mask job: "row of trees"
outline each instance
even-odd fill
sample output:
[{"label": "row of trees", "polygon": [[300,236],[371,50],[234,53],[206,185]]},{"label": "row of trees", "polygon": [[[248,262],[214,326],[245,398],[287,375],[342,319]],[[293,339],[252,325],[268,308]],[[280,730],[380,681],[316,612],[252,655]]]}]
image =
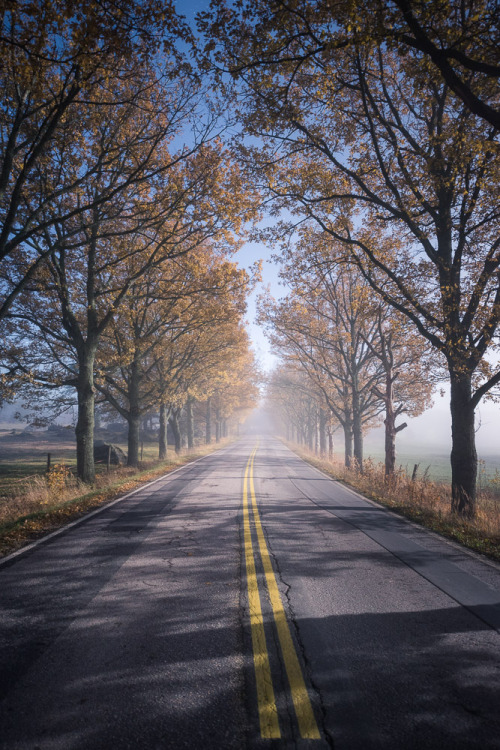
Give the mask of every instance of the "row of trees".
[{"label": "row of trees", "polygon": [[[137,466],[139,460],[140,426],[145,416],[155,411],[159,416],[159,458],[165,458],[167,446],[167,423],[172,427],[177,451],[180,447],[180,416],[185,415],[188,448],[193,446],[193,410],[197,402],[207,401],[205,412],[213,412],[217,429],[236,410],[248,409],[256,400],[258,373],[242,321],[251,280],[247,273],[219,256],[207,244],[179,258],[165,260],[160,266],[145,273],[132,284],[112,319],[99,338],[92,369],[93,393],[89,417],[93,424],[95,404],[105,403],[128,424],[128,465]],[[66,332],[57,313],[57,273],[48,259],[45,270],[53,273],[56,281],[32,290],[10,314],[6,328],[9,332],[4,355],[17,396],[23,396],[32,406],[42,395],[41,406],[46,413],[50,405],[54,414],[63,410],[74,401],[71,386],[79,393],[77,352],[74,339]],[[93,456],[93,437],[88,454],[83,463],[87,467]],[[50,392],[39,393],[42,386]]]},{"label": "row of trees", "polygon": [[5,1],[1,5],[1,82],[4,100],[0,114],[2,161],[0,175],[0,305],[3,397],[44,386],[61,400],[61,390],[74,389],[79,409],[76,427],[78,477],[87,482],[93,481],[94,412],[96,397],[107,399],[129,423],[129,463],[137,464],[140,415],[155,401],[165,423],[165,409],[172,415],[191,399],[222,393],[228,380],[241,374],[251,355],[241,322],[250,279],[227,259],[238,246],[236,234],[252,214],[255,200],[243,183],[240,169],[219,137],[221,114],[189,60],[193,41],[190,30],[169,3],[91,1],[83,6],[69,0],[39,3]]},{"label": "row of trees", "polygon": [[[406,319],[373,294],[369,286],[355,265],[333,263],[331,243],[320,234],[304,230],[301,244],[288,253],[281,274],[293,291],[278,302],[264,296],[260,302],[260,319],[276,351],[281,354],[282,365],[271,381],[270,400],[275,401],[277,396],[290,425],[295,425],[310,444],[314,432],[312,425],[319,425],[321,453],[326,450],[325,434],[340,426],[344,432],[345,464],[350,467],[353,458],[361,471],[363,466],[363,434],[383,416],[385,427],[385,469],[388,476],[394,473],[396,454],[395,437],[407,424],[398,420],[403,414],[418,415],[430,404],[435,369],[424,340],[414,332]],[[302,394],[302,401],[294,403],[293,382]]]},{"label": "row of trees", "polygon": [[273,369],[268,379],[266,390],[266,403],[275,426],[286,439],[304,445],[324,457],[334,458],[334,434],[338,426],[329,412],[322,393],[314,385],[302,368],[295,367],[293,363],[286,361]]},{"label": "row of trees", "polygon": [[217,0],[209,13],[200,15],[200,27],[208,34],[207,55],[214,62],[248,134],[253,137],[242,144],[242,158],[277,210],[286,209],[290,218],[268,233],[272,242],[287,246],[296,240],[298,226],[316,227],[330,243],[331,260],[354,265],[379,298],[404,316],[435,352],[437,362],[445,361],[450,384],[452,428],[452,508],[469,517],[475,510],[477,463],[474,423],[476,405],[500,383],[497,359],[500,307],[499,108],[500,36],[497,4],[488,0],[429,0],[425,2],[402,0],[286,0],[245,0],[231,7]]},{"label": "row of trees", "polygon": [[216,257],[205,248],[200,248],[179,262],[167,264],[135,284],[104,337],[97,363],[96,387],[99,394],[128,422],[128,465],[136,465],[138,460],[139,426],[143,416],[156,409],[160,418],[159,457],[165,458],[167,421],[171,423],[178,450],[180,445],[179,418],[182,411],[186,412],[187,447],[193,447],[193,410],[195,403],[205,400],[210,443],[210,411],[214,411],[218,439],[221,425],[236,409],[248,409],[256,400],[258,374],[242,322],[250,281],[248,274],[231,263]]}]

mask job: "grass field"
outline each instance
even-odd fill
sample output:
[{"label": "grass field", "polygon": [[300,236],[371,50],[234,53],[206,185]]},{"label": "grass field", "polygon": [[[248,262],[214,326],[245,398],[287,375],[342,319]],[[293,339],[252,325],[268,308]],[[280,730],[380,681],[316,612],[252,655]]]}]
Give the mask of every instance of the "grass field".
[{"label": "grass field", "polygon": [[[421,445],[416,445],[409,451],[397,451],[396,463],[411,477],[415,464],[418,464],[417,475],[421,477],[425,474],[430,480],[438,482],[451,482],[451,468],[449,452],[441,451],[428,451]],[[478,484],[480,489],[500,482],[500,454],[479,455]],[[364,453],[366,459],[370,457],[376,462],[384,462],[384,448],[366,441]],[[343,455],[336,454],[336,458],[343,461]]]},{"label": "grass field", "polygon": [[[0,430],[0,501],[22,493],[33,477],[44,475],[47,468],[47,459],[49,453],[51,466],[62,464],[72,471],[76,470],[76,459],[74,433],[68,429],[68,435],[47,432],[31,433],[19,430]],[[158,459],[158,444],[154,441],[144,441],[140,454],[141,462],[149,463]],[[123,439],[109,439],[113,444],[119,446],[126,454],[127,446]],[[96,467],[97,473],[106,472],[106,467],[98,463]],[[169,446],[170,452],[174,451],[173,446]]]}]

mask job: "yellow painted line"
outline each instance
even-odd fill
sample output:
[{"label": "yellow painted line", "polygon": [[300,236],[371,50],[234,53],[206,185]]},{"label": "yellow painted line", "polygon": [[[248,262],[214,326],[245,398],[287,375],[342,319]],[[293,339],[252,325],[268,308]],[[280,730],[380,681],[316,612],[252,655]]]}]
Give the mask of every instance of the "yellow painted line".
[{"label": "yellow painted line", "polygon": [[244,543],[252,642],[257,694],[257,700],[261,734],[263,738],[273,739],[281,737],[278,719],[278,715],[272,682],[271,672],[265,635],[263,618],[254,558],[250,526],[247,489],[249,469],[257,448],[255,448],[248,461],[245,472],[243,494]]},{"label": "yellow painted line", "polygon": [[256,448],[251,455],[247,468],[254,520],[258,541],[270,599],[292,697],[300,731],[302,738],[313,739],[320,739],[321,737],[314,715],[298,658],[289,628],[264,535],[256,500],[253,476],[253,471]]}]

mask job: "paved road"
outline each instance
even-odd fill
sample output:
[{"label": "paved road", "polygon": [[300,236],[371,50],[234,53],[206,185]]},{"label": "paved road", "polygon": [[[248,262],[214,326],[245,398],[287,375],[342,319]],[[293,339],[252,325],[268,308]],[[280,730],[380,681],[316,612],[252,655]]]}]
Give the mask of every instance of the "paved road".
[{"label": "paved road", "polygon": [[0,747],[15,750],[176,749],[293,748],[461,750],[500,748],[500,569],[408,524],[321,475],[272,438],[257,440],[248,438],[149,486],[0,566]]}]

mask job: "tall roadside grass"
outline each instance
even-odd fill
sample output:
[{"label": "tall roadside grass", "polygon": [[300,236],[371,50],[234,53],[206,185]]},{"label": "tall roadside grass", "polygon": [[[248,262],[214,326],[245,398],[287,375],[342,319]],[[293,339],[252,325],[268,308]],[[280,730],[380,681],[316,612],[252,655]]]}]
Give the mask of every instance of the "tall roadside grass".
[{"label": "tall roadside grass", "polygon": [[55,464],[47,474],[35,476],[24,482],[18,493],[0,498],[0,557],[18,549],[30,542],[72,521],[94,509],[141,486],[142,484],[164,475],[189,462],[209,454],[229,444],[233,440],[229,438],[219,442],[201,446],[176,455],[172,452],[166,461],[146,461],[141,463],[140,469],[122,467],[98,474],[95,483],[91,486],[83,484],[77,480],[71,468],[63,464]]},{"label": "tall roadside grass", "polygon": [[363,474],[356,467],[348,468],[338,459],[320,458],[303,446],[287,443],[292,450],[305,460],[334,478],[354,488],[365,496],[374,500],[396,512],[440,534],[456,541],[495,560],[500,561],[500,476],[495,477],[479,491],[476,516],[470,522],[451,513],[451,488],[448,484],[432,481],[425,475],[413,477],[400,467],[390,479],[386,479],[384,465],[369,459],[364,462]]}]

